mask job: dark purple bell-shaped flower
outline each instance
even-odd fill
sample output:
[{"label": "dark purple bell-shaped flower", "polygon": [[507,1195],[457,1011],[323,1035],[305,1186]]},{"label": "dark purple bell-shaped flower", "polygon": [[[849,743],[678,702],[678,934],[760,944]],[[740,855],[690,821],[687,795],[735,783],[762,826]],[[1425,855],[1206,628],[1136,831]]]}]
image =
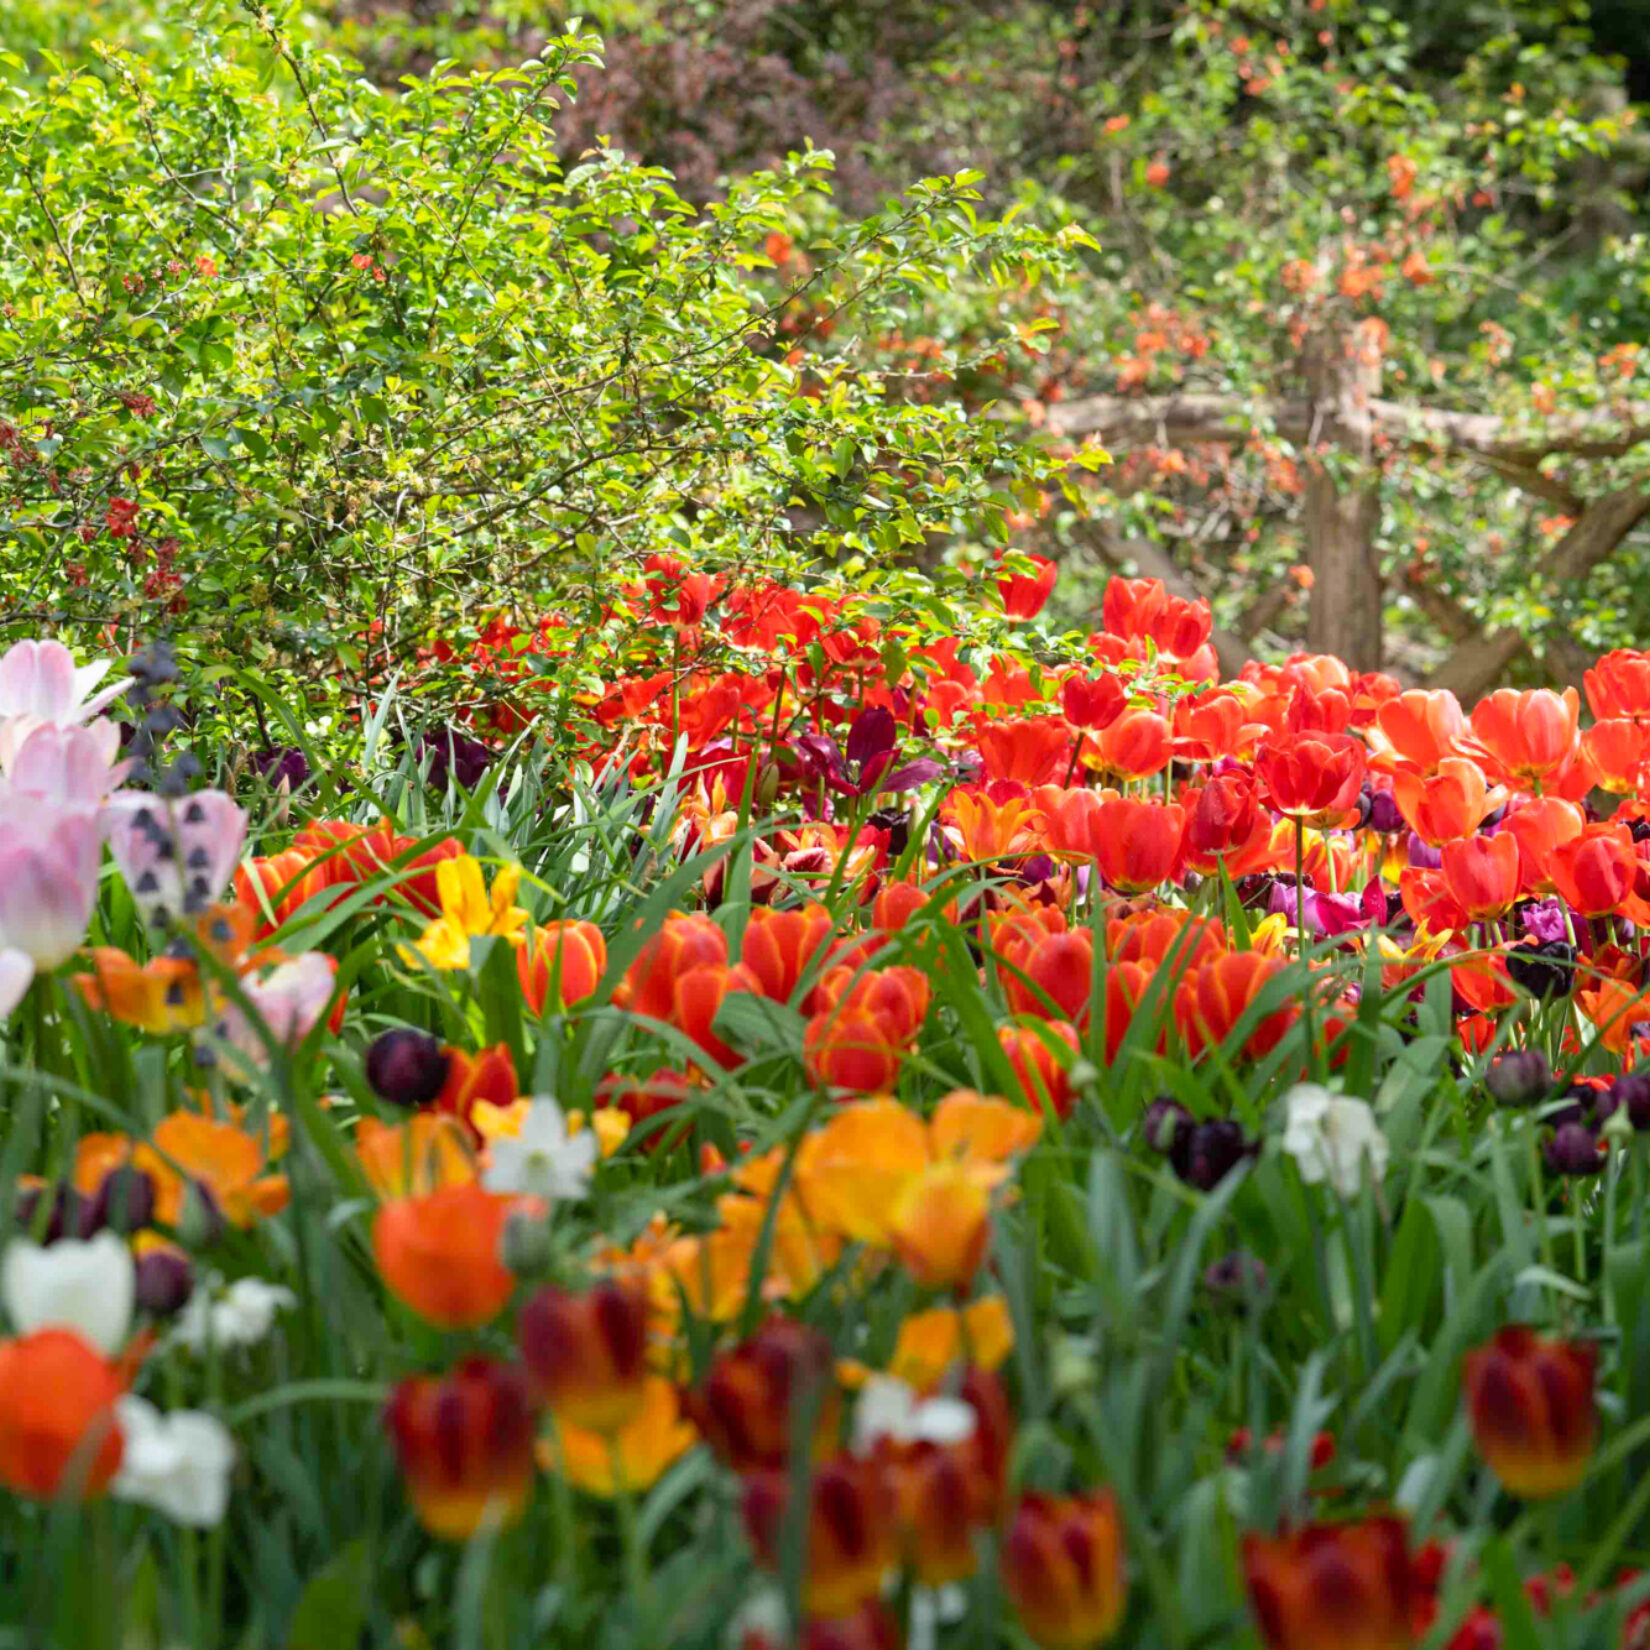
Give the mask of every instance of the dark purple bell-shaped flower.
[{"label": "dark purple bell-shaped flower", "polygon": [[107,1172],[82,1214],[81,1231],[87,1237],[105,1229],[127,1236],[150,1225],[154,1218],[156,1198],[154,1182],[148,1173],[128,1165],[121,1165]]},{"label": "dark purple bell-shaped flower", "polygon": [[1143,1118],[1142,1130],[1145,1140],[1153,1149],[1165,1154],[1172,1153],[1181,1139],[1195,1126],[1195,1121],[1189,1111],[1177,1101],[1165,1096],[1160,1096],[1148,1105]]},{"label": "dark purple bell-shaped flower", "polygon": [[168,1318],[180,1311],[190,1298],[194,1285],[194,1269],[187,1255],[169,1247],[149,1250],[138,1258],[135,1269],[135,1299],[140,1309],[156,1318]]},{"label": "dark purple bell-shaped flower", "polygon": [[1545,1144],[1544,1157],[1549,1172],[1562,1176],[1588,1176],[1600,1172],[1605,1162],[1605,1149],[1597,1133],[1581,1121],[1561,1122]]},{"label": "dark purple bell-shaped flower", "polygon": [[1239,1124],[1230,1120],[1211,1120],[1193,1124],[1179,1133],[1169,1153],[1171,1166],[1179,1179],[1200,1191],[1209,1192],[1243,1161],[1259,1153],[1260,1143],[1246,1138]]},{"label": "dark purple bell-shaped flower", "polygon": [[1536,1047],[1504,1051],[1492,1060],[1485,1077],[1485,1086],[1498,1104],[1513,1107],[1525,1107],[1537,1104],[1550,1093],[1553,1085],[1553,1075],[1546,1054]]}]

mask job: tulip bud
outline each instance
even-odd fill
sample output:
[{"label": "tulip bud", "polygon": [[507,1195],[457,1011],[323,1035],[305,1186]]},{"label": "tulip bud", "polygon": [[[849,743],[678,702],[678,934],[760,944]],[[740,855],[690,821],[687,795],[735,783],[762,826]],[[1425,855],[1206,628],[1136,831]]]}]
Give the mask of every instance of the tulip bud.
[{"label": "tulip bud", "polygon": [[1636,1072],[1623,1074],[1617,1077],[1599,1108],[1601,1115],[1624,1112],[1635,1132],[1650,1130],[1650,1076]]},{"label": "tulip bud", "polygon": [[774,1318],[738,1347],[720,1353],[710,1365],[702,1388],[687,1397],[686,1406],[691,1417],[718,1456],[737,1472],[784,1469],[791,1453],[794,1418],[805,1405],[816,1406],[812,1435],[821,1451],[836,1434],[840,1404],[835,1385],[831,1342],[822,1334],[788,1318]]},{"label": "tulip bud", "polygon": [[153,1248],[139,1255],[135,1267],[135,1300],[139,1309],[156,1318],[169,1318],[182,1309],[192,1294],[194,1286],[194,1269],[188,1255],[167,1243]]},{"label": "tulip bud", "polygon": [[122,1235],[129,1235],[151,1224],[154,1218],[156,1188],[150,1175],[129,1165],[120,1165],[107,1173],[82,1214],[81,1228],[83,1235],[90,1236],[106,1228]]},{"label": "tulip bud", "polygon": [[1235,1250],[1207,1267],[1203,1275],[1204,1284],[1213,1294],[1241,1312],[1252,1301],[1258,1304],[1265,1295],[1268,1284],[1268,1274],[1264,1263],[1244,1250]]},{"label": "tulip bud", "polygon": [[1489,1343],[1468,1353],[1463,1363],[1462,1388],[1468,1417],[1480,1453],[1509,1492],[1529,1499],[1564,1495],[1584,1478],[1598,1429],[1594,1397],[1597,1349],[1590,1343],[1547,1338],[1520,1324],[1501,1329]]},{"label": "tulip bud", "polygon": [[[85,1201],[71,1183],[64,1181],[48,1187],[29,1186],[19,1191],[14,1204],[15,1220],[25,1234],[34,1235],[41,1244],[48,1245],[65,1237],[82,1235],[85,1215]],[[43,1200],[49,1200],[49,1209],[43,1228],[35,1232]]]},{"label": "tulip bud", "polygon": [[515,1366],[472,1357],[445,1378],[415,1377],[398,1384],[385,1410],[385,1423],[395,1447],[410,1497],[424,1527],[442,1539],[467,1540],[483,1527],[502,1528],[517,1521],[530,1495],[534,1470],[535,1405],[525,1377]]},{"label": "tulip bud", "polygon": [[776,802],[782,777],[779,767],[771,761],[761,768],[755,790],[754,805],[757,812],[764,815],[772,812]]},{"label": "tulip bud", "polygon": [[1405,828],[1402,814],[1391,790],[1374,790],[1370,797],[1368,821],[1368,827],[1383,835],[1392,835]]},{"label": "tulip bud", "polygon": [[1553,1085],[1553,1076],[1547,1057],[1540,1049],[1532,1047],[1505,1052],[1495,1057],[1485,1075],[1485,1085],[1492,1097],[1501,1105],[1524,1107],[1536,1105],[1550,1093]]},{"label": "tulip bud", "polygon": [[1003,1588],[1017,1610],[1022,1628],[1034,1643],[1048,1650],[1081,1650],[1109,1639],[1122,1621],[1127,1597],[1123,1528],[1115,1499],[1107,1490],[1073,1497],[1026,1493],[1015,1508],[1001,1546],[1000,1573]]},{"label": "tulip bud", "polygon": [[442,1091],[448,1073],[449,1059],[434,1037],[410,1027],[398,1027],[383,1033],[372,1042],[366,1053],[365,1070],[368,1083],[383,1101],[412,1110],[428,1104]]},{"label": "tulip bud", "polygon": [[1548,1171],[1561,1176],[1584,1176],[1599,1173],[1605,1163],[1605,1150],[1596,1132],[1584,1123],[1577,1121],[1560,1123],[1547,1141],[1543,1152]]},{"label": "tulip bud", "polygon": [[507,1269],[520,1278],[531,1278],[540,1275],[548,1265],[551,1253],[551,1242],[548,1224],[542,1217],[523,1210],[516,1210],[505,1220],[500,1239],[500,1258]]},{"label": "tulip bud", "polygon": [[606,1281],[580,1295],[551,1286],[540,1290],[523,1306],[518,1323],[518,1344],[535,1388],[560,1421],[595,1432],[614,1433],[637,1413],[645,1395],[648,1300],[642,1287]]},{"label": "tulip bud", "polygon": [[1177,1132],[1169,1153],[1171,1166],[1179,1179],[1200,1191],[1209,1192],[1245,1159],[1259,1154],[1260,1142],[1247,1140],[1239,1124],[1230,1120],[1211,1120],[1182,1128]]},{"label": "tulip bud", "polygon": [[1144,1116],[1143,1129],[1144,1138],[1153,1149],[1165,1154],[1173,1152],[1177,1144],[1196,1124],[1189,1111],[1177,1101],[1161,1096],[1149,1103]]}]

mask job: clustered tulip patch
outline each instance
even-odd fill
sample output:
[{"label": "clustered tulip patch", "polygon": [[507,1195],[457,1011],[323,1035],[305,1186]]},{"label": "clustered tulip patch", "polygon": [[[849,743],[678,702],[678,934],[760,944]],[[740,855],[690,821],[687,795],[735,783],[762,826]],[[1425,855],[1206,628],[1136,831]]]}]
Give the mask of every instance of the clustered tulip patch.
[{"label": "clustered tulip patch", "polygon": [[[737,584],[660,555],[637,586],[654,648],[622,653],[565,723],[542,727],[531,705],[328,772],[319,752],[278,751],[219,782],[124,731],[166,703],[177,667],[157,650],[114,677],[53,639],[18,643],[0,659],[0,990],[5,1016],[0,1201],[0,1567],[36,1566],[50,1620],[75,1627],[90,1596],[114,1642],[292,1644],[325,1642],[809,1646],[1262,1644],[1270,1649],[1644,1645],[1650,1418],[1646,926],[1650,924],[1650,654],[1610,653],[1575,691],[1500,689],[1474,707],[1311,655],[1219,680],[1207,610],[1149,581],[1113,581],[1081,664],[1049,665],[1028,641],[893,633],[855,596]],[[1034,619],[1055,569],[1020,557],[996,591],[1008,619]]]}]

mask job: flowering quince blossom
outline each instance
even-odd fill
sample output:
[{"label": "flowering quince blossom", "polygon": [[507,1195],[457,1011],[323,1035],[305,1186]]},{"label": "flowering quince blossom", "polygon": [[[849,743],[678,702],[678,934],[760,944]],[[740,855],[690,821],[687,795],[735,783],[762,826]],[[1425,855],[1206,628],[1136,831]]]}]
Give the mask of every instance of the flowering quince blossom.
[{"label": "flowering quince blossom", "polygon": [[1294,1086],[1285,1096],[1286,1120],[1282,1149],[1296,1161],[1302,1180],[1309,1184],[1326,1183],[1344,1200],[1358,1195],[1366,1160],[1371,1180],[1378,1185],[1383,1180],[1389,1159],[1389,1146],[1367,1101],[1336,1094],[1318,1084],[1305,1083]]},{"label": "flowering quince blossom", "polygon": [[85,1241],[66,1238],[44,1247],[15,1237],[0,1256],[0,1296],[14,1331],[21,1335],[48,1327],[72,1329],[105,1354],[114,1354],[124,1345],[130,1329],[135,1299],[135,1266],[129,1247],[113,1232],[104,1231]]},{"label": "flowering quince blossom", "polygon": [[536,1097],[526,1109],[516,1134],[500,1134],[492,1140],[488,1163],[481,1180],[488,1192],[536,1197],[552,1201],[580,1199],[586,1195],[601,1145],[595,1131],[589,1128],[571,1135],[563,1109],[552,1097]]},{"label": "flowering quince blossom", "polygon": [[297,1297],[290,1289],[253,1276],[236,1280],[224,1289],[196,1288],[173,1329],[172,1339],[191,1350],[200,1351],[210,1343],[224,1350],[256,1345],[268,1337],[278,1312],[297,1306]]},{"label": "flowering quince blossom", "polygon": [[853,1448],[856,1455],[870,1456],[879,1440],[887,1439],[897,1444],[930,1443],[941,1445],[960,1444],[974,1435],[978,1419],[972,1406],[963,1400],[944,1396],[921,1399],[912,1387],[897,1377],[880,1374],[868,1378],[860,1393],[853,1417]]},{"label": "flowering quince blossom", "polygon": [[230,1480],[235,1461],[235,1448],[228,1428],[215,1417],[202,1411],[184,1410],[163,1414],[145,1399],[128,1393],[114,1406],[124,1443],[121,1465],[109,1488],[116,1498],[154,1508],[181,1525],[206,1528],[220,1524],[228,1507]]}]

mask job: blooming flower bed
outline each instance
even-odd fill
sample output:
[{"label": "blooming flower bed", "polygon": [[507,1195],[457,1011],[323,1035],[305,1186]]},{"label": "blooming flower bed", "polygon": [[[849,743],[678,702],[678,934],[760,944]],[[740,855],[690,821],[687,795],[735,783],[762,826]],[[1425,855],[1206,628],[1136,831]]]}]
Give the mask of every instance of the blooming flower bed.
[{"label": "blooming flower bed", "polygon": [[[725,584],[659,556],[636,591],[653,637],[544,728],[511,667],[556,630],[496,632],[468,665],[511,713],[386,750],[368,727],[352,765],[271,749],[232,793],[172,744],[175,665],[155,650],[116,675],[51,641],[18,643],[0,661],[0,988],[5,1020],[0,1483],[5,1608],[71,1642],[809,1644],[1488,1646],[1645,1643],[1650,1331],[1646,1318],[1644,925],[1650,920],[1650,655],[1612,653],[1569,692],[1501,690],[1474,707],[1309,656],[1217,681],[1206,607],[1118,579],[1081,664],[891,626],[849,594]],[[1016,557],[997,592],[1011,620],[1036,616],[1054,569]]]}]

